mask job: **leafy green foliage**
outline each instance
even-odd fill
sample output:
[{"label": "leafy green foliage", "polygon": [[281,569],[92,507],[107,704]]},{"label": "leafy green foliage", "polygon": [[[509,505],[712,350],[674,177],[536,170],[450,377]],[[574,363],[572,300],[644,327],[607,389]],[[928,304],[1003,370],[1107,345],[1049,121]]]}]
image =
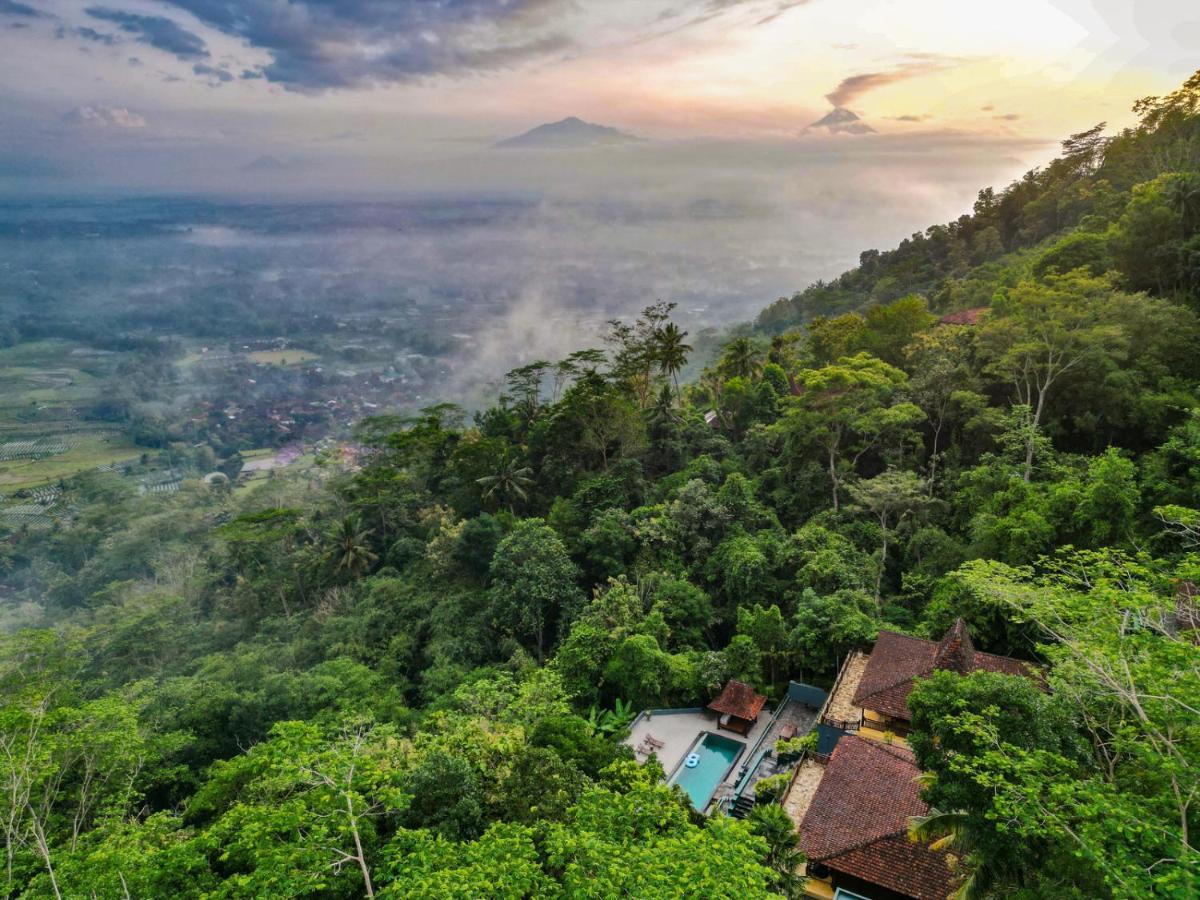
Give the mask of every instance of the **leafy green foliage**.
[{"label": "leafy green foliage", "polygon": [[[733,676],[779,698],[791,678],[829,686],[844,659],[887,627],[936,638],[961,616],[979,648],[1029,660],[1038,678],[936,672],[909,699],[931,815],[913,823],[913,835],[953,850],[963,891],[1024,896],[1194,896],[1198,870],[1196,588],[1200,572],[1200,386],[1194,351],[1200,332],[1200,74],[1171,95],[1139,102],[1139,124],[1108,138],[1100,126],[1070,137],[1058,159],[1000,191],[982,190],[971,214],[860,258],[857,269],[772,306],[708,360],[696,360],[668,302],[649,305],[634,322],[609,322],[604,350],[586,349],[510,371],[502,395],[471,418],[453,403],[361,423],[362,468],[318,481],[281,475],[247,489],[139,498],[99,472],[63,485],[78,513],[56,529],[0,531],[6,622],[42,626],[6,634],[0,647],[0,766],[7,894],[14,896],[346,897],[799,896],[801,860],[792,824],[778,804],[761,803],[749,821],[701,820],[652,759],[640,767],[622,738],[638,710],[704,704]],[[776,748],[789,755],[812,747],[804,739]]]}]

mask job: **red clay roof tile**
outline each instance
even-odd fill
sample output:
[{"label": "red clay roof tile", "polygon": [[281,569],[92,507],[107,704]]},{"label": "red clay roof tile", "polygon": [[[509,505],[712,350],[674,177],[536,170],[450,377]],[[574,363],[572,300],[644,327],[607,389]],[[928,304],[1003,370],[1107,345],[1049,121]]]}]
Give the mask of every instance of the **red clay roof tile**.
[{"label": "red clay roof tile", "polygon": [[929,809],[919,796],[918,769],[908,749],[845,734],[836,747],[800,827],[801,847],[811,861],[919,900],[944,900],[951,891],[952,874],[947,853],[930,850],[927,845],[912,842],[907,838],[908,817],[925,814]]}]

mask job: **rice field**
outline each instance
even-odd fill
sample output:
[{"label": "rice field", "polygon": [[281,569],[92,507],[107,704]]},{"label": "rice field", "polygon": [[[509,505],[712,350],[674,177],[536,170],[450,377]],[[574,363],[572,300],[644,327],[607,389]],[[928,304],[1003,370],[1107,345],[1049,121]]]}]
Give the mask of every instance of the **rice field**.
[{"label": "rice field", "polygon": [[[88,470],[109,467],[118,468],[140,456],[141,450],[106,423],[83,420],[78,409],[99,399],[124,354],[97,349],[70,340],[51,340],[25,342],[0,350],[0,495],[35,488],[52,488],[57,482]],[[37,515],[27,509],[16,514],[19,518]]]},{"label": "rice field", "polygon": [[[88,470],[110,467],[115,471],[124,463],[137,461],[143,451],[118,432],[75,433],[62,442],[67,447],[56,455],[0,459],[0,493],[11,493],[19,490],[55,485],[59,480],[69,478]],[[11,441],[7,443],[28,443]]]},{"label": "rice field", "polygon": [[260,364],[284,366],[299,365],[319,359],[318,354],[298,349],[289,349],[285,350],[273,350],[255,351],[245,354],[250,361]]}]

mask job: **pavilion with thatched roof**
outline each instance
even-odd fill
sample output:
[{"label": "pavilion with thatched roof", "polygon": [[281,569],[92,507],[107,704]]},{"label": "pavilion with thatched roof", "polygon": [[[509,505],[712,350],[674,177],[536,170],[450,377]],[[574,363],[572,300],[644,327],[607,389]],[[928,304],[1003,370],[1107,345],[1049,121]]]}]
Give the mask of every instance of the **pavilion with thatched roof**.
[{"label": "pavilion with thatched roof", "polygon": [[750,685],[731,679],[725,686],[720,695],[708,704],[708,708],[718,714],[718,727],[743,735],[747,735],[757,719],[767,700],[766,696],[756,693]]}]

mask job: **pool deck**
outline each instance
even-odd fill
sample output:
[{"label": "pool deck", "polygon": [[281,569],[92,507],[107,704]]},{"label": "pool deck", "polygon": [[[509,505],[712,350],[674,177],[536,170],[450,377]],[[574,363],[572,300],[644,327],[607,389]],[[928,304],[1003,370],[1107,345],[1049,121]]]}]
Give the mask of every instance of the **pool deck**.
[{"label": "pool deck", "polygon": [[[771,751],[781,731],[790,725],[798,736],[808,733],[815,725],[817,710],[801,702],[788,699],[775,713],[765,710],[746,736],[717,728],[718,714],[705,709],[645,711],[635,722],[625,743],[633,749],[639,762],[647,762],[652,754],[656,756],[666,775],[670,777],[700,734],[707,731],[743,744],[743,751],[732,768],[713,793],[713,801],[731,800],[738,794],[752,792],[754,783],[764,777],[791,769],[791,765],[781,765]],[[662,747],[650,753],[639,752],[648,737],[661,743]],[[739,778],[744,780],[739,788]]]},{"label": "pool deck", "polygon": [[747,761],[746,754],[767,728],[771,727],[771,716],[763,714],[747,735],[743,736],[731,731],[718,729],[716,713],[703,710],[685,712],[663,711],[641,716],[634,725],[625,743],[633,749],[639,762],[646,762],[650,756],[636,752],[647,736],[663,743],[663,747],[654,752],[669,777],[701,732],[708,731],[744,744],[745,748],[737,763],[716,790],[715,799],[731,793],[743,766]]}]

